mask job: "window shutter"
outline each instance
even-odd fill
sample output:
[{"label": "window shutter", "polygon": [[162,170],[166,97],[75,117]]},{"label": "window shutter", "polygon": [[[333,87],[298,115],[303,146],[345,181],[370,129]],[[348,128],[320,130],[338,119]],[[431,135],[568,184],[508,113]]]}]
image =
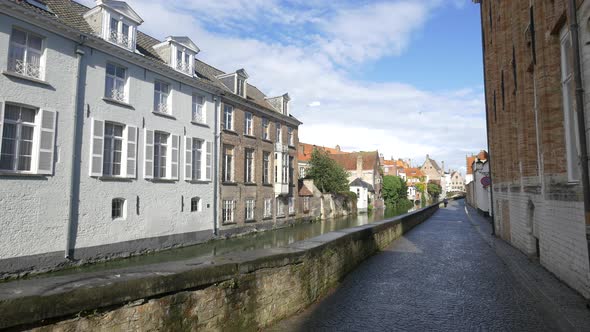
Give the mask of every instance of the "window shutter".
[{"label": "window shutter", "polygon": [[55,140],[56,123],[57,113],[54,111],[44,110],[40,110],[41,114],[41,118],[40,141],[38,155],[38,167],[37,169],[39,174],[53,175],[53,168]]},{"label": "window shutter", "polygon": [[144,161],[145,159],[144,168],[144,179],[153,179],[153,169],[154,147],[154,131],[145,129],[144,142]]},{"label": "window shutter", "polygon": [[206,178],[207,180],[211,180],[212,154],[212,142],[208,141],[206,143],[206,173],[205,171]]},{"label": "window shutter", "polygon": [[91,134],[90,164],[90,176],[102,176],[103,172],[104,131],[104,121],[95,119],[92,119]]},{"label": "window shutter", "polygon": [[133,126],[127,126],[127,165],[126,176],[129,178],[136,178],[137,174],[136,169],[137,171],[137,152],[138,132],[138,128]]},{"label": "window shutter", "polygon": [[171,178],[175,180],[178,180],[179,176],[178,171],[179,173],[179,141],[180,137],[176,135],[171,135],[172,142],[171,143],[172,148],[171,151],[171,170],[170,175],[171,173]]},{"label": "window shutter", "polygon": [[192,138],[190,137],[185,137],[185,180],[189,182],[192,178]]}]

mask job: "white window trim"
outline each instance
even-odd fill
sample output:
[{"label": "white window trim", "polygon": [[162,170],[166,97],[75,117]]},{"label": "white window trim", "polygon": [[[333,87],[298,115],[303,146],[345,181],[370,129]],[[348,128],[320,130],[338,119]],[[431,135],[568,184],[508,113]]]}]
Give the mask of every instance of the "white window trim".
[{"label": "white window trim", "polygon": [[[42,35],[27,29],[22,28],[18,26],[12,26],[10,34],[8,38],[9,40],[8,57],[7,68],[9,72],[15,73],[22,76],[29,77],[43,81],[45,80],[45,71],[46,49],[46,37]],[[22,32],[26,33],[28,42],[29,35],[34,35],[42,39],[40,59],[38,71],[40,76],[36,77],[33,75],[28,75],[25,73],[19,73],[18,71],[10,69],[10,60],[11,62],[10,54],[10,50],[13,44],[12,39],[12,34],[13,30],[18,30]],[[29,49],[27,45],[18,44],[25,47],[25,53],[24,58],[25,66],[28,65],[27,60],[27,56]]]},{"label": "white window trim", "polygon": [[[129,73],[128,68],[117,63],[108,61],[105,67],[105,91],[104,96],[106,98],[126,103],[130,102],[129,101],[129,89],[128,85],[129,79]],[[125,76],[123,86],[123,94],[122,98],[119,96],[113,96],[114,89],[110,94],[106,89],[107,84],[106,83],[108,78],[111,77],[115,81],[121,79],[115,75],[113,76],[109,75],[107,69],[108,64],[114,65],[116,67],[125,68]]]},{"label": "white window trim", "polygon": [[263,217],[266,218],[272,217],[273,209],[272,205],[273,201],[273,199],[271,198],[267,198],[264,202],[264,213]]},{"label": "white window trim", "polygon": [[[234,111],[232,106],[230,105],[224,105],[223,117],[224,123],[223,129],[233,131],[234,129],[234,120],[235,122],[234,115]],[[229,122],[228,120],[229,117]]]},{"label": "white window trim", "polygon": [[254,117],[252,113],[250,112],[245,112],[244,115],[244,134],[249,136],[253,136],[253,131]]},{"label": "white window trim", "polygon": [[[121,197],[116,197],[118,198],[113,198],[111,201],[111,219],[114,221],[119,221],[126,220],[127,218],[127,200]],[[112,215],[113,209],[113,204],[115,200],[117,200],[122,201],[121,212],[121,216],[116,217]]]},{"label": "white window trim", "polygon": [[[135,51],[136,47],[136,24],[130,20],[119,14],[113,12],[109,10],[103,10],[103,35],[105,40],[112,44],[127,50]],[[118,22],[117,31],[117,42],[111,41],[111,32],[110,28],[111,18],[115,18]],[[127,36],[128,41],[127,45],[123,44],[120,38],[122,35],[122,28],[123,24],[129,25],[129,34],[131,34]]]},{"label": "white window trim", "polygon": [[[252,183],[256,182],[255,175],[255,149],[251,148],[245,148],[244,151],[245,170],[244,171],[244,182],[247,183]],[[251,158],[248,158],[248,153],[250,152],[251,154]]]},{"label": "white window trim", "polygon": [[255,209],[256,203],[255,199],[247,199],[245,202],[245,219],[246,221],[250,221],[255,220]]},{"label": "white window trim", "polygon": [[[236,150],[234,146],[228,145],[223,145],[222,156],[223,160],[222,161],[223,165],[222,166],[223,172],[222,177],[222,181],[224,182],[228,182],[230,183],[235,182],[235,157],[236,159],[235,152]],[[232,156],[231,161],[229,166],[231,171],[229,175],[230,178],[228,180],[226,174],[227,170],[227,166],[226,149],[231,150],[232,154],[230,155]]]},{"label": "white window trim", "polygon": [[[161,114],[170,115],[172,115],[172,85],[168,82],[163,80],[157,79],[155,80],[154,81],[154,95],[156,92],[156,82],[160,83],[160,85],[165,84],[168,88],[168,92],[166,96],[166,102],[165,104],[161,102],[156,105],[154,103],[153,108],[153,112]],[[159,93],[162,94],[162,92],[160,89]]]},{"label": "white window trim", "polygon": [[[170,63],[173,68],[179,72],[191,76],[193,76],[194,71],[193,68],[195,53],[190,51],[183,46],[175,43],[171,43],[171,59]],[[180,50],[182,55],[182,59],[181,63],[178,63],[177,55]],[[189,62],[188,64],[185,62],[187,54],[189,57]]]},{"label": "white window trim", "polygon": [[[223,200],[222,203],[222,223],[224,224],[233,223],[235,220],[235,200]],[[228,211],[226,213],[226,210],[230,210]]]},{"label": "white window trim", "polygon": [[[145,127],[144,132],[144,178],[156,180],[169,180],[174,181],[179,180],[180,150],[180,136],[171,133],[166,131],[158,130],[150,130]],[[166,175],[163,177],[159,176],[155,177],[155,137],[157,132],[168,135],[166,143]],[[147,156],[147,148],[148,146],[152,147],[152,152],[151,159],[146,158]],[[146,173],[148,167],[146,165],[149,161],[151,164],[151,176]],[[148,142],[148,131],[150,132],[153,139],[151,142]],[[176,161],[174,161],[174,155],[176,155]],[[173,174],[176,169],[176,175]]]},{"label": "white window trim", "polygon": [[[202,212],[202,200],[200,197],[196,196],[190,199],[190,208],[189,210],[191,213],[196,212]],[[197,200],[197,208],[196,210],[192,210],[192,204],[195,199]]]},{"label": "white window trim", "polygon": [[[202,124],[206,124],[207,120],[206,103],[206,97],[198,93],[193,93],[192,98],[192,121],[196,123]],[[196,111],[199,107],[197,106],[200,106],[201,113],[201,117],[200,121],[196,117]],[[199,98],[201,98],[202,102],[201,104],[197,103]]]},{"label": "white window trim", "polygon": [[[103,178],[127,178],[132,179],[137,177],[137,163],[138,162],[137,153],[139,129],[137,127],[114,121],[91,118],[90,143],[89,176]],[[106,126],[107,122],[117,125],[123,126],[122,139],[121,171],[119,175],[114,175],[104,174],[103,164],[104,160],[104,146]],[[99,169],[93,170],[93,163],[95,159],[101,160]],[[102,132],[96,132],[95,127],[98,122],[102,127]],[[129,163],[134,163],[133,168],[133,172],[129,172]],[[133,157],[131,156],[130,149],[134,150]],[[95,148],[95,144],[100,144],[100,148]],[[133,136],[133,140],[128,139]],[[132,132],[136,133],[134,136]]]}]

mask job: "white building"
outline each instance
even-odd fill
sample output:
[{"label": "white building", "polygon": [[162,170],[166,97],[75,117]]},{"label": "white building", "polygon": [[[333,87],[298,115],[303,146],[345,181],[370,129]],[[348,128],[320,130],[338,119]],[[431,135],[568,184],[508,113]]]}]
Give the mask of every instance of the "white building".
[{"label": "white building", "polygon": [[369,204],[369,196],[373,189],[372,185],[364,181],[360,178],[357,178],[349,184],[349,190],[357,195],[357,212],[367,212]]},{"label": "white building", "polygon": [[64,258],[79,260],[101,258],[206,241],[214,235],[216,207],[216,132],[218,128],[219,88],[203,81],[195,74],[194,59],[200,49],[187,37],[168,37],[163,42],[140,32],[138,28],[143,21],[124,1],[97,1],[96,7],[88,8],[69,0],[47,1],[49,9],[39,2],[0,1],[0,98],[0,132],[4,133],[1,146],[0,177],[0,227],[0,273],[47,268],[67,262]]}]

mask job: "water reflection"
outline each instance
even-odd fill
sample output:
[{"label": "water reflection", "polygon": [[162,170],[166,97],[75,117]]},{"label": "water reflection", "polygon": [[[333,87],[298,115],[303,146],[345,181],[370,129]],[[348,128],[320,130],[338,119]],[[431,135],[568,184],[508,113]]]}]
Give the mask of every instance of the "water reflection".
[{"label": "water reflection", "polygon": [[209,257],[237,251],[246,251],[264,248],[271,248],[284,246],[329,232],[337,230],[366,224],[403,214],[421,207],[420,206],[409,208],[388,209],[374,212],[370,214],[363,214],[310,223],[302,223],[290,227],[247,235],[242,237],[211,241],[206,243],[182,248],[172,249],[156,253],[115,260],[102,263],[98,263],[40,275],[35,278],[39,278],[85,272],[90,272],[127,267],[152,264],[169,261],[176,261],[201,257]]}]

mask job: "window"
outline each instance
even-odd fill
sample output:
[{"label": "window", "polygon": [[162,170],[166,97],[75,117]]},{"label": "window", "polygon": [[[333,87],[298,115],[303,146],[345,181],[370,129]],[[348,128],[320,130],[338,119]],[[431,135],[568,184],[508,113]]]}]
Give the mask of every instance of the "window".
[{"label": "window", "polygon": [[279,168],[278,157],[278,153],[275,153],[274,156],[274,167],[275,165],[274,174],[274,182],[277,183],[278,181]]},{"label": "window", "polygon": [[263,184],[269,184],[270,182],[270,153],[268,152],[263,152],[263,180]]},{"label": "window", "polygon": [[249,148],[245,149],[245,167],[244,182],[249,183],[253,183],[255,179],[254,176],[254,149],[247,149]]},{"label": "window", "polygon": [[567,26],[561,30],[561,80],[563,100],[565,135],[568,181],[578,181],[580,178],[580,168],[578,164],[579,160],[579,143],[577,137],[578,132],[575,105],[575,85],[573,77],[573,56],[571,35]]},{"label": "window", "polygon": [[176,48],[176,56],[175,67],[177,70],[190,75],[192,74],[192,60],[191,53],[186,52],[186,50]]},{"label": "window", "polygon": [[8,69],[10,71],[25,76],[42,79],[41,74],[42,75],[41,61],[43,53],[43,38],[34,34],[17,29],[13,29],[10,39]]},{"label": "window", "polygon": [[270,140],[270,124],[268,119],[264,118],[262,120],[262,138],[268,140]]},{"label": "window", "polygon": [[153,173],[154,178],[166,178],[167,155],[167,151],[168,145],[167,143],[169,136],[167,133],[159,132],[154,132],[154,169]]},{"label": "window", "polygon": [[284,115],[288,115],[288,101],[283,98],[283,113]]},{"label": "window", "polygon": [[305,176],[305,167],[299,167],[299,176],[300,178],[304,178]]},{"label": "window", "polygon": [[246,199],[245,216],[245,220],[254,220],[255,201],[254,199],[248,199],[247,201]]},{"label": "window", "polygon": [[195,138],[192,141],[192,179],[202,179],[202,157],[203,141]]},{"label": "window", "polygon": [[103,166],[103,175],[108,176],[117,176],[121,175],[123,139],[123,134],[124,126],[115,123],[105,122],[104,141]]},{"label": "window", "polygon": [[276,123],[276,142],[280,143],[282,142],[281,131],[281,125],[280,123]]},{"label": "window", "polygon": [[283,202],[282,202],[281,198],[277,197],[276,199],[277,211],[277,216],[283,216],[285,215],[284,206]]},{"label": "window", "polygon": [[121,198],[114,198],[112,201],[112,212],[111,216],[113,220],[118,219],[124,219],[125,217],[125,199]]},{"label": "window", "polygon": [[159,81],[155,81],[154,96],[154,112],[169,113],[168,101],[169,93],[169,84]]},{"label": "window", "polygon": [[252,113],[248,112],[245,112],[245,119],[244,130],[244,134],[247,135],[253,136],[253,117]]},{"label": "window", "polygon": [[288,128],[288,143],[290,146],[294,146],[294,139],[293,128],[289,127]]},{"label": "window", "polygon": [[310,198],[308,197],[303,197],[303,210],[304,212],[308,212],[310,209],[309,205],[310,201]]},{"label": "window", "polygon": [[223,181],[226,182],[233,182],[234,180],[233,168],[234,158],[234,149],[232,146],[224,145],[223,152],[223,166],[222,164],[223,169],[222,171],[223,177]]},{"label": "window", "polygon": [[110,22],[109,29],[109,33],[107,39],[111,42],[124,47],[129,48],[134,48],[133,41],[133,28],[128,24],[120,20],[111,17]]},{"label": "window", "polygon": [[201,211],[201,205],[200,198],[198,197],[195,197],[191,198],[191,212],[196,212]]},{"label": "window", "polygon": [[267,198],[264,202],[264,216],[265,218],[272,217],[272,200],[271,198]]},{"label": "window", "polygon": [[294,175],[295,177],[294,170],[294,157],[290,156],[288,158],[289,171],[288,169],[289,184],[293,185],[294,183]]},{"label": "window", "polygon": [[206,119],[203,108],[204,104],[204,96],[194,95],[192,97],[192,121],[199,123],[205,123]]},{"label": "window", "polygon": [[295,208],[294,199],[293,197],[289,197],[288,200],[288,208],[289,214],[295,214]]},{"label": "window", "polygon": [[282,183],[288,183],[289,181],[289,172],[288,174],[289,167],[288,160],[289,162],[289,157],[287,154],[283,154],[282,157]]},{"label": "window", "polygon": [[0,169],[14,171],[33,171],[33,153],[36,124],[35,123],[37,110],[32,108],[24,107],[8,104],[6,104],[2,135],[2,141],[0,159]]},{"label": "window", "polygon": [[119,101],[124,102],[127,100],[126,95],[126,91],[127,69],[121,66],[111,63],[107,63],[106,68],[105,91],[105,97]]},{"label": "window", "polygon": [[224,127],[222,127],[226,130],[233,130],[233,107],[228,105],[225,105],[224,108]]},{"label": "window", "polygon": [[234,221],[234,217],[235,201],[231,200],[225,200],[223,201],[222,210],[222,222],[225,223],[231,223]]},{"label": "window", "polygon": [[244,92],[244,80],[240,78],[238,78],[237,81],[237,94],[243,97],[245,97]]}]

